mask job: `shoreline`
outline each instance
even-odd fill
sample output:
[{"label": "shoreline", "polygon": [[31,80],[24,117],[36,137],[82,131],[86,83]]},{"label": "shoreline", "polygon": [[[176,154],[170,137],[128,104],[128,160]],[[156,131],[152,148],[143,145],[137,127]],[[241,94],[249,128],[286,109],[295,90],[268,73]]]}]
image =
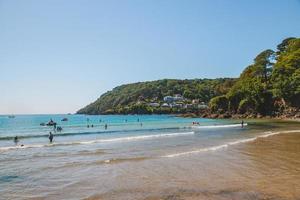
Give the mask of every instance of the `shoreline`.
[{"label": "shoreline", "polygon": [[178,114],[175,116],[179,117],[190,118],[198,118],[217,119],[267,119],[280,120],[295,121],[300,122],[300,115],[297,113],[298,114],[286,115],[272,116],[268,115],[264,116],[259,114],[237,114],[221,113],[223,114],[215,113],[204,113],[200,114],[190,113],[186,113],[182,114]]}]

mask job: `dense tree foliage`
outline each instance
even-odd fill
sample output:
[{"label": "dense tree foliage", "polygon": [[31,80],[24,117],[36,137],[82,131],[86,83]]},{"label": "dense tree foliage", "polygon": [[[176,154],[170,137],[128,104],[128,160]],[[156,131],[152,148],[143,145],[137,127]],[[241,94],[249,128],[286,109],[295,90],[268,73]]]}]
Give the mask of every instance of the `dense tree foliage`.
[{"label": "dense tree foliage", "polygon": [[277,62],[275,63],[273,73],[272,72],[273,90],[274,96],[281,99],[281,100],[288,105],[293,106],[299,107],[300,105],[300,64],[300,39],[295,39],[289,38],[288,40],[284,40],[282,44],[278,45],[278,50]]},{"label": "dense tree foliage", "polygon": [[254,58],[254,63],[246,68],[242,73],[237,81],[226,95],[222,97],[224,103],[224,98],[226,97],[228,101],[228,107],[224,110],[224,104],[220,102],[219,104],[217,103],[218,97],[213,98],[210,104],[213,111],[219,109],[231,112],[232,113],[250,113],[266,115],[272,115],[278,111],[278,105],[289,107],[291,106],[299,108],[300,104],[300,39],[294,38],[287,38],[281,42],[277,47],[277,51],[275,52],[269,49],[262,52]]},{"label": "dense tree foliage", "polygon": [[99,99],[77,112],[80,113],[90,114],[121,113],[125,114],[130,113],[178,113],[184,111],[173,108],[153,108],[147,105],[147,103],[154,102],[162,103],[164,96],[179,94],[184,96],[188,102],[194,99],[208,103],[211,98],[227,93],[234,83],[235,79],[225,79],[201,79],[187,80],[165,79],[156,81],[142,82],[123,85],[115,88],[111,91],[104,93]]},{"label": "dense tree foliage", "polygon": [[219,111],[223,112],[223,111],[227,110],[228,106],[228,98],[224,95],[220,96],[218,96],[214,98],[212,98],[209,104],[210,107],[213,112]]}]

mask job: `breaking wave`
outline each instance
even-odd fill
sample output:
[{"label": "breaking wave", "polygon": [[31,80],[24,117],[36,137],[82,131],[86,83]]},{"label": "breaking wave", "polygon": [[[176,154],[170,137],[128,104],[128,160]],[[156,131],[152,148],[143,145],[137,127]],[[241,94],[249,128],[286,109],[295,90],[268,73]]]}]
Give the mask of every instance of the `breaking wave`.
[{"label": "breaking wave", "polygon": [[[242,127],[242,125],[240,124],[228,124],[226,125],[218,125],[202,126],[192,126],[192,128],[203,129],[208,129],[223,128],[231,128],[238,127]],[[249,124],[245,123],[244,124],[243,126],[247,126]]]},{"label": "breaking wave", "polygon": [[252,138],[243,139],[235,141],[220,145],[216,146],[208,147],[194,150],[190,151],[183,152],[161,156],[164,157],[171,158],[176,157],[188,155],[195,154],[203,152],[214,151],[226,148],[230,146],[237,145],[243,143],[252,142],[250,141],[255,141],[256,139],[269,137],[272,136],[285,133],[293,133],[300,132],[300,130],[288,130],[290,131],[286,131],[270,132],[272,131],[267,132],[266,131],[264,135],[257,136]]},{"label": "breaking wave", "polygon": [[37,148],[47,147],[60,146],[73,145],[92,144],[96,143],[123,142],[135,141],[142,140],[158,138],[169,137],[181,136],[190,135],[194,134],[194,132],[182,132],[178,133],[172,133],[158,134],[148,135],[134,136],[122,137],[105,139],[101,139],[86,141],[76,141],[64,143],[43,144],[41,144],[23,145],[4,147],[0,147],[0,152],[3,151],[11,150],[16,149]]},{"label": "breaking wave", "polygon": [[[134,129],[120,130],[116,130],[108,131],[110,130],[100,131],[81,132],[77,132],[55,133],[55,137],[71,136],[84,135],[104,134],[113,133],[117,133],[136,132],[142,132],[146,131],[148,132],[155,131],[174,130],[185,129],[189,127],[168,127],[166,128],[161,128],[143,129]],[[30,134],[32,135],[18,135],[18,138],[21,139],[40,138],[47,137],[50,135],[48,134],[34,134],[36,135]],[[4,137],[0,137],[0,140],[13,140],[15,136],[2,136]]]}]

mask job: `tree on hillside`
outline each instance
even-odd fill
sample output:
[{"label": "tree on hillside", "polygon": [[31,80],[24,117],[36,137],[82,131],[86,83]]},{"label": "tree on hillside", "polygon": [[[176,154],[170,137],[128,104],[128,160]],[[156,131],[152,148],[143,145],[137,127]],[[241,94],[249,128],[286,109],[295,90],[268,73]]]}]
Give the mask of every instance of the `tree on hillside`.
[{"label": "tree on hillside", "polygon": [[254,60],[254,65],[257,69],[256,68],[257,73],[258,73],[263,77],[263,81],[268,87],[269,78],[271,74],[272,68],[274,63],[271,61],[273,60],[275,55],[273,54],[276,53],[272,50],[268,49],[260,53]]},{"label": "tree on hillside", "polygon": [[227,94],[227,97],[229,101],[229,107],[230,111],[235,112],[241,113],[255,111],[262,114],[268,114],[269,110],[271,110],[270,105],[272,105],[272,95],[269,89],[269,81],[272,69],[274,56],[274,51],[269,49],[262,52],[255,57],[253,64],[249,66],[243,71],[238,80],[233,86]]},{"label": "tree on hillside", "polygon": [[277,61],[275,65],[274,64],[274,69],[272,75],[273,89],[273,93],[276,98],[280,98],[284,104],[293,106],[300,107],[299,81],[300,59],[300,38],[297,39],[293,38],[288,38],[281,43],[278,47],[277,55]]}]

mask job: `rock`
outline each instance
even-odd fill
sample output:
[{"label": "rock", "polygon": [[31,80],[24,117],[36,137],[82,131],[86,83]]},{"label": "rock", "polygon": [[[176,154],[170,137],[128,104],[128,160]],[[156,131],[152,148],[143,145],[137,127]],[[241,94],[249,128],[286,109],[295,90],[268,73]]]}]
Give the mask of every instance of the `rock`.
[{"label": "rock", "polygon": [[212,114],[211,113],[210,118],[218,118],[220,116],[217,114]]},{"label": "rock", "polygon": [[233,116],[231,114],[227,113],[226,113],[222,116],[225,118],[231,118]]},{"label": "rock", "polygon": [[256,117],[260,119],[264,117],[260,114],[256,114],[258,115]]}]

